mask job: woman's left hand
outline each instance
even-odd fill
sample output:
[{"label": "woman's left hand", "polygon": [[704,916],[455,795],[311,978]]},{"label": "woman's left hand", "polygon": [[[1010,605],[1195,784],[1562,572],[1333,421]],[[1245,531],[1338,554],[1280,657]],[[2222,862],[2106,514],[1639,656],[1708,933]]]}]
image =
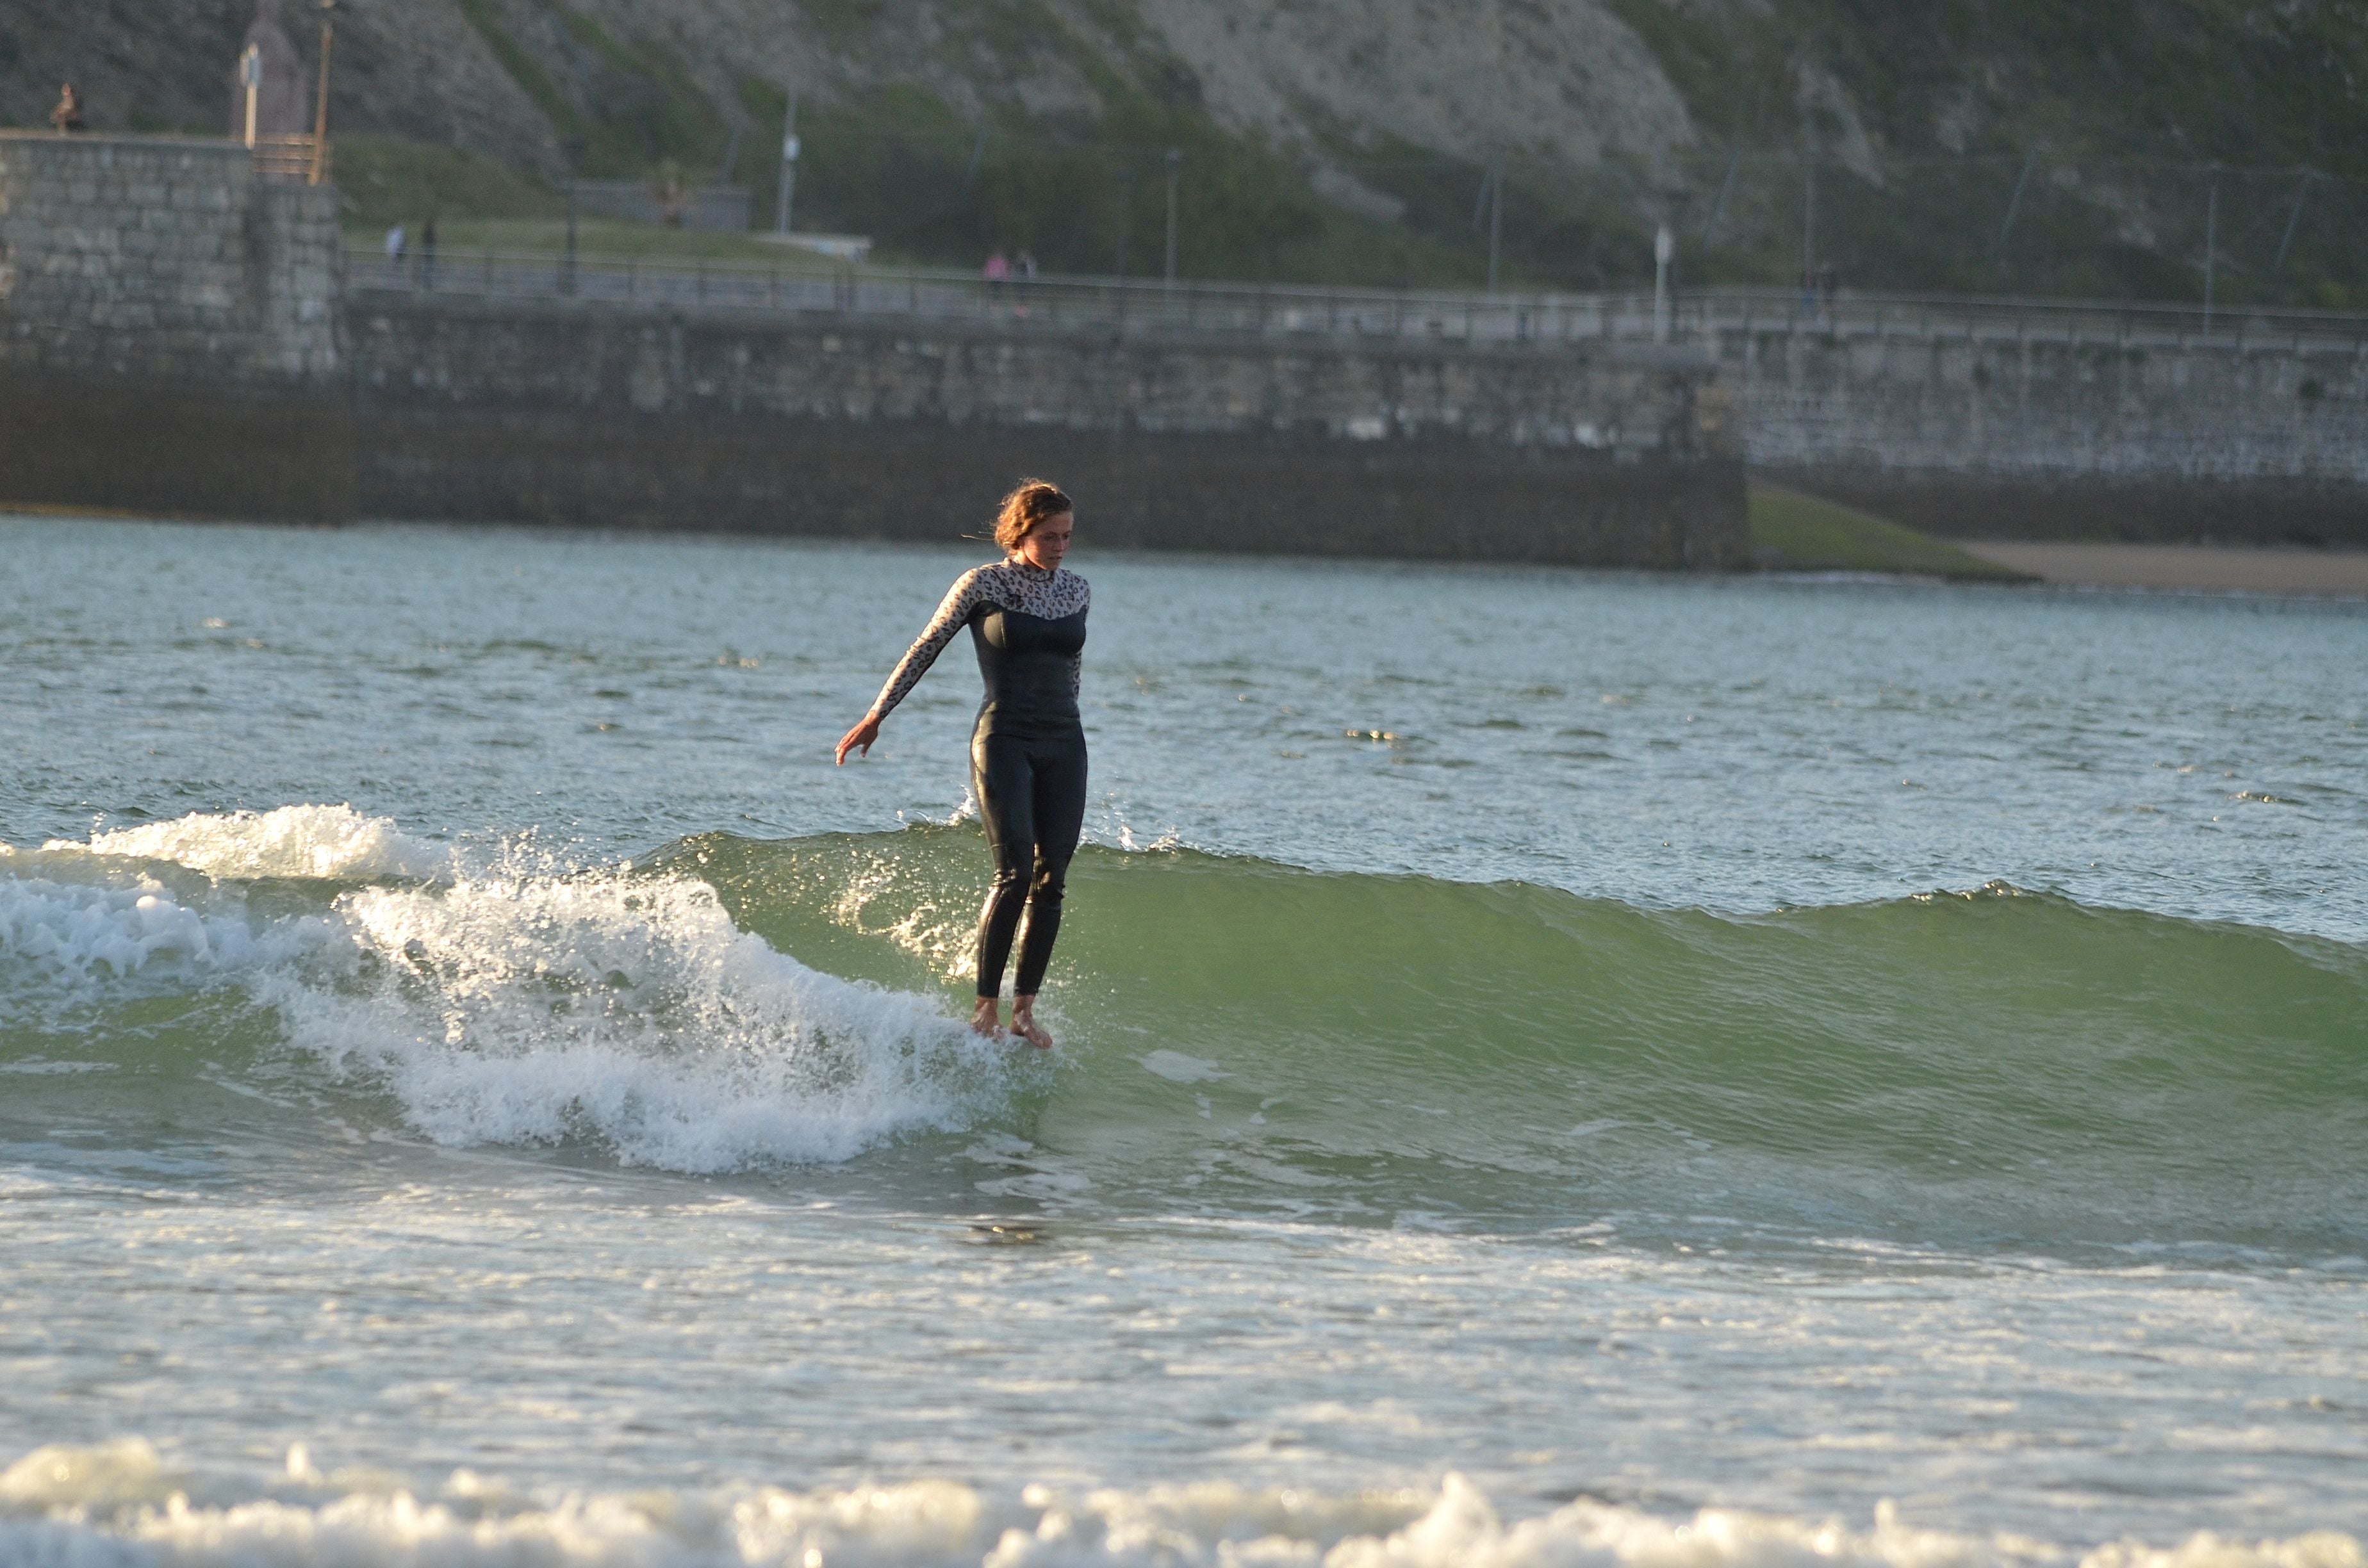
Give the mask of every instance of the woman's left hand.
[{"label": "woman's left hand", "polygon": [[837,744],[835,755],[837,766],[843,766],[846,756],[851,749],[868,756],[869,746],[877,739],[880,729],[880,721],[876,716],[868,716],[850,730]]}]

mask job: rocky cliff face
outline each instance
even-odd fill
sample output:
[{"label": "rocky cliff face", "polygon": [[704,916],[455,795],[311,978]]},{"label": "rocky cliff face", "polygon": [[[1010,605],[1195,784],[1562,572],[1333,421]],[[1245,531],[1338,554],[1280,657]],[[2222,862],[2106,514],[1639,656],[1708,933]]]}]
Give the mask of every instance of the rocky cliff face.
[{"label": "rocky cliff face", "polygon": [[[767,187],[781,106],[793,92],[842,180],[817,167],[814,215],[882,227],[910,254],[958,254],[1015,235],[1081,266],[1156,210],[1101,190],[1156,182],[1159,149],[1178,144],[1193,161],[1200,267],[1245,275],[1279,267],[1274,244],[1354,218],[1365,249],[1399,232],[1411,247],[1392,265],[1418,269],[1478,246],[1498,159],[1510,264],[1537,281],[1611,281],[1657,222],[1676,223],[1707,275],[1783,279],[1804,256],[1846,264],[1855,278],[1944,286],[2175,293],[2198,281],[2210,159],[2233,165],[2212,210],[2226,287],[2270,297],[2344,291],[2368,221],[2368,13],[2348,0],[340,0],[332,103],[338,126],[469,149],[552,178],[575,141],[594,173],[637,174],[668,162]],[[65,76],[78,81],[94,127],[215,129],[249,0],[13,0],[0,15],[0,121],[39,124]],[[316,49],[313,6],[288,0],[300,48]],[[2291,196],[2305,165],[2322,175],[2293,219]],[[1080,215],[1076,236],[1048,233],[1064,204]],[[1827,181],[1811,215],[1803,157]]]}]

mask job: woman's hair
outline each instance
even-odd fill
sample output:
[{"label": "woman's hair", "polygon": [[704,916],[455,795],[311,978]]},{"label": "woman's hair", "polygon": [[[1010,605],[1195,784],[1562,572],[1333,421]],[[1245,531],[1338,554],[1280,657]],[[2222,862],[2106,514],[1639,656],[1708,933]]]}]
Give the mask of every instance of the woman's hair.
[{"label": "woman's hair", "polygon": [[1024,480],[1003,498],[991,534],[996,543],[1007,552],[1012,551],[1038,527],[1051,517],[1073,512],[1073,506],[1067,495],[1054,484],[1036,478]]}]

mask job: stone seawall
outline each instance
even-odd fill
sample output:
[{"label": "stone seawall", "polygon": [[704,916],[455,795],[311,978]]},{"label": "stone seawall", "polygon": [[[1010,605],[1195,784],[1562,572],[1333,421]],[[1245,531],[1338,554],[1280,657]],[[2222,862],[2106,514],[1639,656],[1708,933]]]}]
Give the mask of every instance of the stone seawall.
[{"label": "stone seawall", "polygon": [[1934,532],[1969,537],[2368,545],[2368,358],[2351,344],[2244,340],[2233,329],[2223,336],[2167,344],[1859,334],[1840,338],[1809,331],[1727,332],[1718,345],[1724,384],[1738,401],[1745,449],[1754,469]]},{"label": "stone seawall", "polygon": [[1530,342],[1048,322],[1007,305],[968,318],[475,297],[347,286],[334,189],[256,179],[246,151],[223,141],[0,134],[0,499],[201,516],[338,520],[370,516],[710,528],[894,538],[945,537],[1022,472],[1049,472],[1082,491],[1106,540],[1153,547],[1729,569],[1750,563],[1743,465],[1945,535],[2368,545],[2368,352],[2351,345],[2220,337],[2163,342],[1922,332],[1726,329],[1679,350],[1613,339]]},{"label": "stone seawall", "polygon": [[359,503],[369,515],[603,523],[932,539],[977,524],[999,492],[1030,472],[1056,476],[1089,505],[1098,536],[1115,545],[1731,570],[1749,562],[1742,469],[1703,365],[1604,353],[1579,355],[1192,335],[1160,338],[1006,321],[932,322],[473,301],[390,292],[350,296],[347,326],[361,438]]},{"label": "stone seawall", "polygon": [[1750,562],[1742,465],[1706,358],[1455,346],[1062,330],[1019,314],[939,324],[846,314],[465,299],[345,288],[335,190],[257,178],[246,150],[220,141],[0,134],[0,499],[185,515],[340,521],[360,516],[724,528],[890,538],[944,538],[977,524],[999,492],[1025,472],[1051,472],[1076,488],[1105,540],[1147,547],[1492,559],[1669,568],[1736,568]]},{"label": "stone seawall", "polygon": [[227,142],[165,138],[87,138],[0,132],[0,467],[6,499],[129,508],[169,514],[314,519],[353,513],[352,422],[337,336],[341,254],[335,189],[254,179],[246,149]]}]

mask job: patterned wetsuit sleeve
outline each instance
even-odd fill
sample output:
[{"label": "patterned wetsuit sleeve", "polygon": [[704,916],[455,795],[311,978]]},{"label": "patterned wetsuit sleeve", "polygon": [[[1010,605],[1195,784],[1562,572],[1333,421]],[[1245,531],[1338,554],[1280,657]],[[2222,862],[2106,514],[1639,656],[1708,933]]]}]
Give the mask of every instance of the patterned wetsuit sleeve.
[{"label": "patterned wetsuit sleeve", "polygon": [[[1082,656],[1071,659],[1072,703],[1081,703],[1082,694]],[[1083,611],[1090,609],[1090,586],[1079,579],[1082,595],[1079,609]]]},{"label": "patterned wetsuit sleeve", "polygon": [[966,623],[981,597],[981,570],[973,569],[956,581],[922,632],[896,665],[871,708],[869,718],[882,719],[913,689],[942,651]]}]

